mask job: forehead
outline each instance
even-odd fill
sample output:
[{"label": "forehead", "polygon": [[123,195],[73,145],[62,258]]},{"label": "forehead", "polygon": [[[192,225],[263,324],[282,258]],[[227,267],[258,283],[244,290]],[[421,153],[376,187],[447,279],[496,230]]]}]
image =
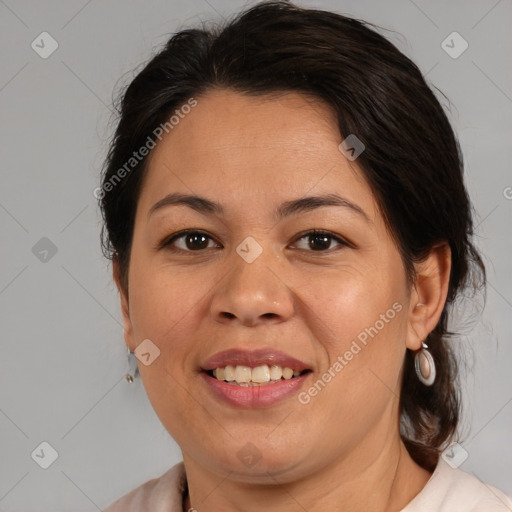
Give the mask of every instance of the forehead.
[{"label": "forehead", "polygon": [[206,152],[234,152],[238,149],[242,153],[254,150],[259,153],[290,149],[303,151],[314,150],[313,143],[320,138],[327,143],[335,143],[340,138],[334,114],[328,106],[316,99],[296,93],[283,93],[264,96],[251,96],[224,89],[215,89],[196,99],[197,105],[173,127],[154,151],[153,158],[158,158],[164,149],[171,147],[175,150],[200,154]]},{"label": "forehead", "polygon": [[229,196],[242,202],[249,196],[256,201],[256,195],[266,197],[280,195],[282,199],[303,196],[309,192],[328,193],[335,190],[350,198],[356,199],[370,214],[374,210],[373,195],[356,163],[348,161],[338,148],[342,140],[333,111],[318,99],[294,93],[254,97],[228,90],[213,90],[196,99],[197,103],[162,139],[153,150],[149,159],[142,200],[149,196],[154,200],[174,189],[206,195]]}]

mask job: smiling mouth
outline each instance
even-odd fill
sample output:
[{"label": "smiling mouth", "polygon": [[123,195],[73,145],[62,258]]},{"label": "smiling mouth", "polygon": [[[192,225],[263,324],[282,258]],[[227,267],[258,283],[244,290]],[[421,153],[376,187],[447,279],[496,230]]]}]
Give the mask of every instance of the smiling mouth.
[{"label": "smiling mouth", "polygon": [[311,372],[312,371],[308,369],[301,371],[292,368],[275,365],[269,366],[267,364],[254,367],[242,365],[229,365],[205,371],[210,377],[234,386],[248,387],[265,386],[277,383],[286,380],[290,380]]}]

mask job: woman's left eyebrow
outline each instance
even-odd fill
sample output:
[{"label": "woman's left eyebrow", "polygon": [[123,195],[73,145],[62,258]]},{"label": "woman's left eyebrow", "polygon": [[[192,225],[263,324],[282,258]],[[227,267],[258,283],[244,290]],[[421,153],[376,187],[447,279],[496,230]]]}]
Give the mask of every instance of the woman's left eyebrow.
[{"label": "woman's left eyebrow", "polygon": [[[321,207],[330,206],[337,206],[347,208],[361,216],[367,223],[371,223],[370,218],[361,207],[349,200],[337,194],[332,193],[324,195],[310,196],[284,202],[275,210],[274,215],[279,221],[286,217],[313,210]],[[153,205],[148,213],[148,218],[156,211],[167,206],[174,205],[185,205],[200,213],[210,215],[214,214],[219,215],[224,215],[224,209],[222,205],[216,202],[200,196],[180,193],[170,193]]]},{"label": "woman's left eyebrow", "polygon": [[280,220],[291,215],[313,210],[320,207],[331,206],[337,206],[347,208],[361,216],[367,223],[372,223],[369,217],[361,207],[353,202],[337,194],[331,193],[326,195],[309,196],[298,199],[285,202],[276,209],[275,215],[279,221]]}]

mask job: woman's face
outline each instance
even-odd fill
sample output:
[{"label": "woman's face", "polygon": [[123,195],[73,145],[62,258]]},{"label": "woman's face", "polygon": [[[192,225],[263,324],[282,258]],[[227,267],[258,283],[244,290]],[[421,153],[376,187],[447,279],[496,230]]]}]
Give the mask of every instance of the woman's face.
[{"label": "woman's face", "polygon": [[[338,149],[341,140],[334,117],[325,105],[297,94],[254,98],[218,89],[196,99],[198,104],[160,141],[152,153],[137,207],[129,272],[129,298],[123,297],[126,344],[144,354],[139,366],[146,392],[160,420],[182,449],[184,457],[221,474],[248,481],[271,472],[284,481],[306,475],[343,458],[355,457],[364,466],[397,431],[401,368],[406,348],[418,345],[410,326],[410,289],[399,252],[387,230],[372,193],[359,168]],[[242,350],[239,360],[232,355],[215,363],[255,367],[280,362],[274,351],[298,360],[308,372],[297,378],[256,386],[232,386],[205,373],[213,356],[231,349]],[[188,204],[171,200],[170,194],[197,196],[217,205],[194,200]],[[182,230],[200,231],[186,236],[171,237]],[[265,367],[250,375],[267,379]],[[242,381],[248,370],[242,367],[236,376]],[[283,366],[301,366],[282,360]]]}]

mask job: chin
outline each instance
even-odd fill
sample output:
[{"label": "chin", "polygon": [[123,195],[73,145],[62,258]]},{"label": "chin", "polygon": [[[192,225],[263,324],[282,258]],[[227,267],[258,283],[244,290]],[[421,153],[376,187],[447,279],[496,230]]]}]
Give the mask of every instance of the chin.
[{"label": "chin", "polygon": [[304,451],[300,451],[300,458],[297,456],[299,451],[285,447],[281,450],[276,450],[275,447],[259,448],[254,444],[248,442],[240,448],[234,448],[227,453],[225,451],[217,454],[212,454],[212,458],[210,462],[217,470],[221,469],[223,472],[232,473],[230,477],[238,481],[251,483],[258,482],[272,484],[276,483],[272,476],[281,481],[280,477],[286,476],[292,480],[296,478],[301,471],[300,468],[305,469]]}]

